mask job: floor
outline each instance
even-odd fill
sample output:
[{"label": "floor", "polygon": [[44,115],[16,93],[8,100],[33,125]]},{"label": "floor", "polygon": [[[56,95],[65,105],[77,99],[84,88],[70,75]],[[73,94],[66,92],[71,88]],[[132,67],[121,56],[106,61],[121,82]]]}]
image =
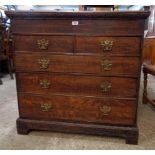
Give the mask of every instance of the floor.
[{"label": "floor", "polygon": [[[155,110],[151,106],[147,105],[142,105],[141,100],[141,92],[140,93],[140,97],[138,115],[139,137],[139,145],[130,145],[126,144],[124,139],[108,137],[91,136],[83,135],[72,134],[68,134],[49,132],[45,132],[33,131],[28,135],[18,135],[16,132],[16,119],[18,116],[17,105],[16,90],[15,80],[10,80],[10,77],[7,75],[2,79],[4,84],[0,86],[0,149],[8,149],[8,150],[12,149],[17,150],[30,149],[57,149],[67,149],[71,150],[76,149],[96,149],[151,149],[155,149]],[[155,88],[155,79],[151,76],[149,77],[150,81],[149,86],[150,87],[149,91],[153,96],[153,88]],[[141,85],[141,89],[142,91],[142,83]]]}]

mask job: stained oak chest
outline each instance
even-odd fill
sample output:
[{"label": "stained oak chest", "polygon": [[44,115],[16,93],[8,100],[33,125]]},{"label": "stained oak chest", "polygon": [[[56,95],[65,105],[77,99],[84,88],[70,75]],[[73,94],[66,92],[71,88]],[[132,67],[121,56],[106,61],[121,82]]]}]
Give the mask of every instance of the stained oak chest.
[{"label": "stained oak chest", "polygon": [[17,120],[17,130],[19,134],[26,134],[31,130],[47,130],[72,133],[79,133],[99,135],[117,136],[125,138],[127,143],[137,144],[138,138],[137,117],[138,98],[140,80],[141,60],[144,26],[145,19],[148,17],[149,13],[144,11],[138,12],[26,12],[22,11],[16,12],[8,12],[5,12],[11,20],[11,26],[13,35],[14,51],[14,61],[16,69],[16,74],[18,98],[19,116]]}]

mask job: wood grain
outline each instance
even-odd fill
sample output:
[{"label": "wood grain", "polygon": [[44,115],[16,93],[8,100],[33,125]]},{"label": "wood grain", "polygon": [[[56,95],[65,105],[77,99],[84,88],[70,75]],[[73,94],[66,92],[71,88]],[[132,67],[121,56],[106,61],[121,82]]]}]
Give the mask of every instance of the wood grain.
[{"label": "wood grain", "polygon": [[144,40],[143,55],[143,62],[145,62],[149,63],[153,65],[155,64],[155,38],[145,38]]},{"label": "wood grain", "polygon": [[[120,20],[115,19],[111,20],[112,19],[102,20],[98,19],[94,20],[90,19],[85,19],[83,20],[78,18],[70,19],[63,19],[45,20],[42,23],[42,19],[36,19],[38,20],[30,19],[13,19],[12,22],[13,28],[12,26],[13,33],[39,33],[63,33],[68,34],[66,33],[81,34],[87,34],[106,35],[112,35],[110,36],[116,35],[120,35],[124,36],[129,35],[141,35],[143,34],[143,30],[142,26],[143,24],[143,20],[138,19],[137,21],[131,19],[129,20]],[[79,25],[72,25],[72,21],[78,21]]]},{"label": "wood grain", "polygon": [[[126,55],[127,56],[139,56],[140,54],[140,38],[136,37],[90,37],[84,36],[82,37],[77,37],[76,40],[76,52],[79,53],[94,53],[92,54],[98,53],[104,56],[113,56],[111,55],[118,56],[116,55],[122,56]],[[105,41],[108,40],[113,42],[113,46],[111,51],[104,51],[101,45],[101,41]],[[133,46],[136,45],[138,46]]]},{"label": "wood grain", "polygon": [[[45,52],[62,53],[72,53],[73,51],[73,47],[74,37],[70,36],[60,36],[62,37],[56,36],[43,36],[45,35],[39,36],[22,36],[18,35],[14,37],[14,45],[15,43],[14,50],[17,51],[26,51],[41,52]],[[48,48],[44,50],[40,49],[38,46],[37,41],[44,39],[47,41],[48,41]]]},{"label": "wood grain", "polygon": [[[27,71],[35,72],[33,71],[49,72],[70,73],[90,73],[95,75],[100,74],[104,76],[115,75],[113,76],[120,75],[133,76],[138,77],[139,73],[140,62],[140,58],[136,57],[126,57],[128,58],[122,57],[114,57],[106,56],[108,57],[96,56],[89,56],[83,55],[85,56],[73,55],[52,55],[48,53],[44,53],[40,52],[41,53],[27,52],[23,53],[17,52],[15,54],[15,63],[16,71],[24,71],[29,72]],[[41,64],[39,62],[40,59],[44,59],[49,61],[49,65],[47,65],[47,68],[41,68]],[[106,59],[107,60],[113,65],[109,68],[109,70],[104,69],[101,64],[105,63]]]},{"label": "wood grain", "polygon": [[[20,94],[19,96],[20,110],[19,108],[20,112],[22,118],[27,118],[43,120],[53,120],[72,121],[76,121],[80,122],[91,123],[92,122],[96,124],[96,123],[116,125],[133,125],[135,122],[136,107],[135,109],[136,100],[123,100],[104,98],[79,97],[61,96],[62,95],[54,96],[55,95],[49,96],[38,96],[32,95]],[[103,114],[100,110],[101,106],[102,107],[106,105],[111,107],[111,112],[107,115],[103,115]],[[42,111],[41,107],[40,106],[45,103],[52,105],[52,109],[49,111]]]},{"label": "wood grain", "polygon": [[[19,73],[15,76],[17,76],[18,84],[18,88],[19,92],[27,92],[37,94],[60,94],[77,95],[92,96],[96,96],[123,97],[136,97],[137,95],[137,87],[138,87],[137,83],[137,79],[128,78],[108,77],[101,77],[85,75],[86,76],[80,76],[64,74],[52,74],[48,73],[44,74],[21,73]],[[102,92],[102,90],[99,86],[106,83],[111,83],[112,89],[108,92]],[[46,89],[41,87],[40,84],[40,80],[44,80],[44,79],[49,81],[51,83],[50,87]]]}]

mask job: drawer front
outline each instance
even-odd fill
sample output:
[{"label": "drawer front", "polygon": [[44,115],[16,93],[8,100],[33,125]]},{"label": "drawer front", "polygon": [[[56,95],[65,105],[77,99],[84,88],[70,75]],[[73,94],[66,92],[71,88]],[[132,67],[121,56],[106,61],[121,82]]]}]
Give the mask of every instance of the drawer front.
[{"label": "drawer front", "polygon": [[15,47],[15,51],[27,51],[42,52],[65,53],[72,53],[73,51],[73,47],[74,37],[70,36],[31,36],[17,35],[15,36],[14,37]]},{"label": "drawer front", "polygon": [[[118,19],[113,20],[95,19],[96,20],[90,19],[82,19],[84,20],[77,18],[65,19],[61,18],[61,20],[57,19],[51,20],[42,20],[36,19],[38,20],[28,19],[24,19],[12,20],[12,29],[13,33],[62,33],[69,34],[73,33],[80,34],[87,34],[106,35],[112,35],[110,36],[117,35],[143,35],[143,26],[144,21],[142,20],[136,20],[132,19],[128,20],[122,20]],[[75,20],[77,24],[73,24]]]},{"label": "drawer front", "polygon": [[101,54],[106,56],[109,55],[118,55],[123,56],[127,55],[132,56],[139,56],[140,54],[140,38],[134,37],[88,37],[82,36],[84,37],[77,37],[76,40],[76,52],[79,53],[84,53]]},{"label": "drawer front", "polygon": [[74,73],[72,72],[79,73],[90,73],[106,75],[128,75],[139,76],[140,66],[140,59],[137,57],[125,57],[127,58],[121,57],[108,57],[92,56],[64,55],[54,55],[39,53],[24,53],[16,52],[15,55],[15,62],[16,70],[19,71],[44,71],[53,72],[70,73]]},{"label": "drawer front", "polygon": [[40,94],[63,94],[74,95],[95,96],[100,96],[121,97],[135,97],[137,96],[137,92],[138,80],[133,78],[129,78],[109,77],[105,77],[97,76],[99,77],[91,76],[83,76],[71,75],[51,74],[40,74],[22,73],[18,73],[17,75],[18,87],[18,91],[21,92],[26,92]]},{"label": "drawer front", "polygon": [[31,95],[19,94],[19,105],[20,117],[25,118],[37,119],[42,120],[54,120],[77,121],[91,123],[100,123],[109,124],[132,125],[135,123],[136,111],[136,101],[134,100],[124,100],[100,98],[86,97],[60,96],[62,95],[54,96],[39,96]]}]

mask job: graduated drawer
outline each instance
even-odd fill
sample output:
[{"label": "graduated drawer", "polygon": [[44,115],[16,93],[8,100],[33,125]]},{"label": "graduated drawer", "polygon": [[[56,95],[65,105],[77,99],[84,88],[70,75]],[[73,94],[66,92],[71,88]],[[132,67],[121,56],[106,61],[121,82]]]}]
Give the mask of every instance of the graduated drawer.
[{"label": "graduated drawer", "polygon": [[20,117],[22,118],[26,118],[44,120],[57,120],[64,121],[62,120],[69,121],[75,121],[91,123],[98,123],[111,124],[116,125],[114,124],[125,125],[132,125],[135,123],[136,111],[136,100],[111,99],[101,98],[85,97],[65,96],[59,95],[45,96],[33,95],[19,94],[19,107]]},{"label": "graduated drawer", "polygon": [[138,80],[134,78],[128,78],[112,77],[92,76],[85,76],[87,75],[82,76],[78,75],[56,74],[52,73],[40,74],[22,73],[19,73],[15,76],[17,77],[18,91],[21,92],[25,92],[39,94],[64,94],[73,95],[94,96],[100,96],[121,97],[135,97],[137,96],[137,92]]},{"label": "graduated drawer", "polygon": [[83,37],[76,37],[76,52],[79,53],[87,53],[98,54],[107,55],[118,55],[122,56],[127,55],[139,56],[140,54],[140,38],[136,37],[95,37],[89,36],[91,37],[85,36],[81,36]]},{"label": "graduated drawer", "polygon": [[14,37],[15,47],[15,51],[25,51],[42,52],[65,53],[72,53],[73,51],[73,47],[74,37],[70,36],[58,36],[38,35],[40,36],[36,35],[37,36],[33,35],[34,36],[28,35],[29,36],[23,35],[15,35]]},{"label": "graduated drawer", "polygon": [[39,53],[24,53],[16,52],[15,55],[15,66],[17,71],[47,71],[51,72],[72,73],[72,72],[79,73],[90,73],[106,75],[130,75],[137,76],[139,75],[140,65],[140,59],[137,57],[110,57],[92,56],[88,56],[68,55],[54,55]]}]

